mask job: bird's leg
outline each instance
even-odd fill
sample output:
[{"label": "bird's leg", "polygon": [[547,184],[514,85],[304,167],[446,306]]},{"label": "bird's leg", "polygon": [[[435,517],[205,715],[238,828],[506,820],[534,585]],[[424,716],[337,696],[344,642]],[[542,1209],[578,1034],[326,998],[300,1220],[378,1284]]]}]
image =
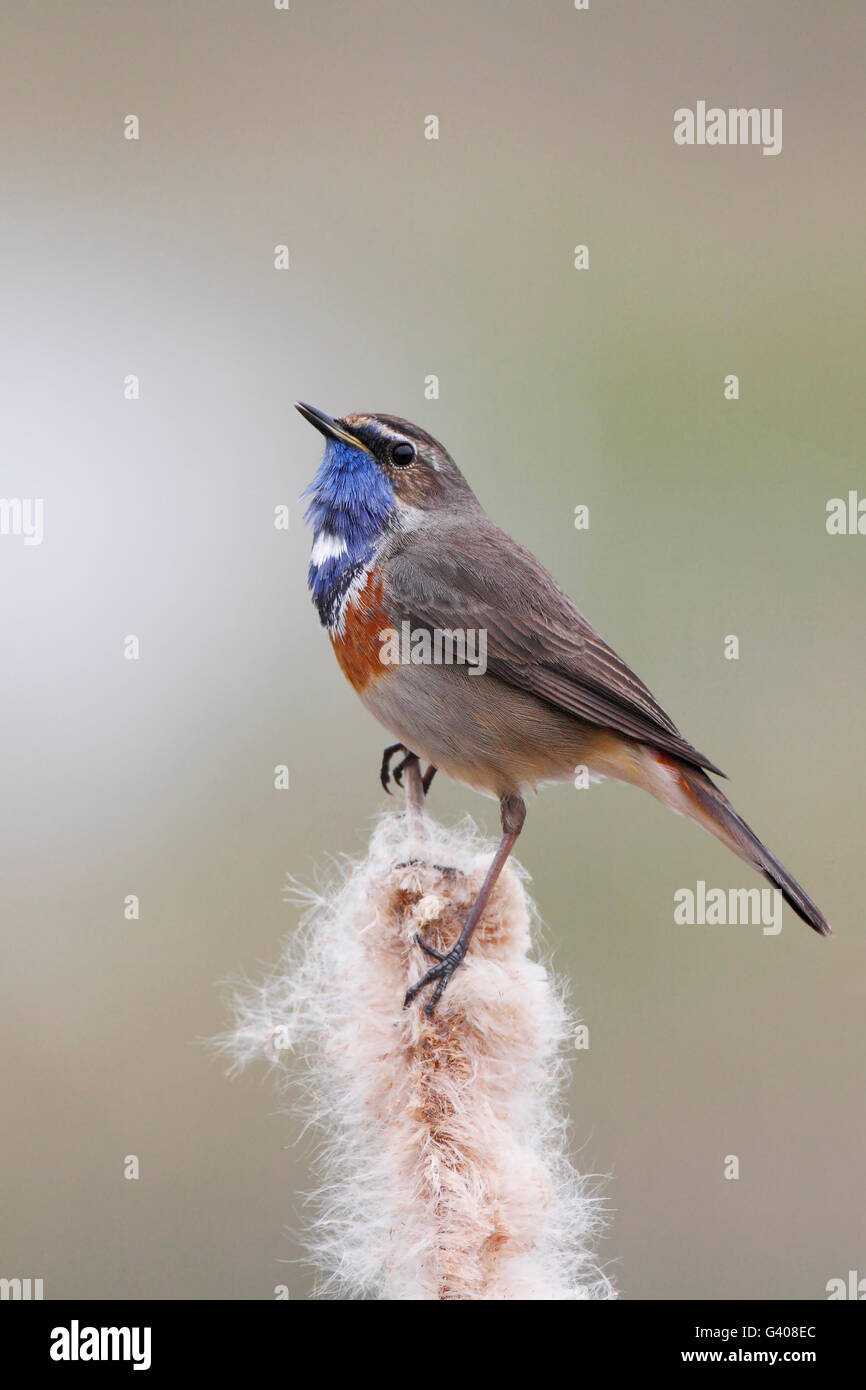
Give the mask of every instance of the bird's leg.
[{"label": "bird's leg", "polygon": [[[395,743],[385,748],[380,769],[380,780],[385,791],[391,794],[389,785],[392,775],[398,786],[402,787],[402,781],[403,775],[410,763],[419,761],[416,755],[409,750],[401,743]],[[431,763],[421,779],[424,793],[426,795],[437,769]],[[405,756],[392,771],[390,765],[394,755],[399,752],[403,752]]]},{"label": "bird's leg", "polygon": [[516,842],[524,823],[526,810],[522,797],[515,795],[501,797],[500,804],[503,836],[478,895],[456,943],[449,951],[442,953],[429,946],[418,936],[414,939],[424,952],[437,961],[406,993],[403,1007],[407,1008],[423,988],[435,982],[435,987],[425,1007],[425,1012],[430,1018],[451,977],[465,957],[474,930],[485,908],[504,865]]},{"label": "bird's leg", "polygon": [[425,796],[423,787],[420,761],[416,755],[409,753],[400,765],[399,772],[405,771],[405,782],[399,781],[404,793],[405,808],[410,834],[425,839]]}]

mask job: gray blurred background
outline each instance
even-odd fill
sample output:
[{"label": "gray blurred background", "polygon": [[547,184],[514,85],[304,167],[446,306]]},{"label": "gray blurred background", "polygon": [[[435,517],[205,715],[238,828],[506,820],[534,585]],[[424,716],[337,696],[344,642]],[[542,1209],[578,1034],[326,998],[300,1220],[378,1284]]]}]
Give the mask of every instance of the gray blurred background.
[{"label": "gray blurred background", "polygon": [[[203,1042],[228,1022],[219,980],[273,961],[298,915],[281,900],[286,872],[310,882],[332,854],[361,851],[383,798],[376,771],[385,736],[344,683],[305,590],[309,537],[296,499],[317,466],[321,443],[290,407],[298,396],[331,412],[386,411],[408,416],[446,442],[494,518],[534,550],[696,743],[729,772],[735,803],[828,913],[837,935],[822,942],[786,910],[784,931],[673,925],[675,888],[761,884],[716,842],[624,786],[548,790],[532,807],[520,847],[553,954],[590,1029],[590,1051],[576,1054],[570,1106],[582,1166],[611,1174],[608,1267],[627,1298],[823,1298],[827,1279],[866,1272],[863,1091],[866,954],[862,915],[866,538],[826,535],[826,500],[866,486],[862,378],[862,5],[795,3],[538,3],[306,3],[91,3],[10,8],[2,45],[3,496],[45,498],[44,544],[1,537],[4,695],[1,1276],[44,1277],[46,1297],[270,1298],[278,1281],[308,1298],[314,1277],[295,1261],[313,1140],[297,1138],[261,1071],[231,1083]],[[784,108],[783,151],[675,147],[672,112],[697,102]],[[447,821],[468,810],[493,834],[496,806],[440,779],[432,808]],[[291,791],[273,790],[274,764],[290,765]],[[572,269],[574,244],[589,244],[590,271]],[[292,506],[290,533],[272,527],[277,504]],[[726,374],[740,375],[740,401],[723,399]],[[140,637],[140,661],[122,659],[126,634]],[[741,1180],[724,1181],[725,1155],[739,1155]],[[125,1155],[140,1156],[140,1181],[123,1179]],[[290,246],[289,272],[272,268],[277,243]],[[722,659],[728,633],[740,636],[740,661]],[[590,506],[590,531],[573,529],[577,503]],[[125,115],[140,117],[140,141],[123,139]],[[425,115],[440,117],[440,141],[423,139]],[[140,376],[141,400],[123,399],[127,374]],[[129,893],[141,896],[140,922],[122,915]],[[440,400],[423,397],[429,373],[440,376]]]}]

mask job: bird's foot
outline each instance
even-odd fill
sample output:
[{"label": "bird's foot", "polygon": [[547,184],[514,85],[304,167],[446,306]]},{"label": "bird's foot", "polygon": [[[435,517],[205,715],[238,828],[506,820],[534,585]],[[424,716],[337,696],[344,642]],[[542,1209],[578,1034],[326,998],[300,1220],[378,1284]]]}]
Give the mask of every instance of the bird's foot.
[{"label": "bird's foot", "polygon": [[423,1010],[428,1017],[432,1017],[438,1003],[456,969],[462,964],[466,954],[466,945],[459,941],[451,950],[443,953],[428,945],[417,933],[414,938],[417,945],[429,956],[437,962],[413,985],[406,992],[403,1007],[407,1009],[422,989],[431,984],[436,984],[432,993]]},{"label": "bird's foot", "polygon": [[[389,783],[392,777],[398,786],[402,788],[403,773],[410,764],[420,762],[416,754],[407,749],[403,743],[396,743],[386,747],[383,754],[380,770],[380,780],[385,791],[391,795]],[[426,796],[437,769],[431,763],[421,778],[423,791]],[[394,756],[400,752],[406,754],[393,770],[390,765]]]},{"label": "bird's foot", "polygon": [[[399,752],[406,753],[405,745],[401,743],[396,743],[386,747],[383,752],[380,770],[380,781],[385,791],[391,795],[389,784],[392,776],[390,765],[395,754]],[[400,779],[402,779],[403,762],[399,764],[400,772]]]}]

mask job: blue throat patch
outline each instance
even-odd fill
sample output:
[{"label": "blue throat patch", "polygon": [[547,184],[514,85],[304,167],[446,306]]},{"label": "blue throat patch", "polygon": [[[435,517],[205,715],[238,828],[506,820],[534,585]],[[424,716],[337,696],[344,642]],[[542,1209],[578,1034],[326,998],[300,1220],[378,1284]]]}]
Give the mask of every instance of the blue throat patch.
[{"label": "blue throat patch", "polygon": [[311,486],[301,495],[312,499],[304,517],[318,538],[326,536],[342,548],[340,553],[309,564],[308,583],[323,625],[330,627],[337,621],[343,597],[355,578],[372,559],[376,546],[396,508],[396,498],[389,482],[371,455],[339,440],[328,439],[321,464]]}]

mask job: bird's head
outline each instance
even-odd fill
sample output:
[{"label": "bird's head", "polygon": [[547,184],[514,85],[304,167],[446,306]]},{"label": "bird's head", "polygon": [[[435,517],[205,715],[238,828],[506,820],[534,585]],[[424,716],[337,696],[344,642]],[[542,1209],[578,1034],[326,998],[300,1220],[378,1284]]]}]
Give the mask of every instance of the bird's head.
[{"label": "bird's head", "polygon": [[443,507],[477,504],[471,490],[447,450],[422,428],[396,416],[381,414],[349,414],[336,419],[307,404],[297,402],[296,409],[326,438],[325,452],[316,477],[305,495],[312,497],[306,518],[317,532],[346,538],[360,534],[370,541],[388,526],[407,524],[416,513]]}]

